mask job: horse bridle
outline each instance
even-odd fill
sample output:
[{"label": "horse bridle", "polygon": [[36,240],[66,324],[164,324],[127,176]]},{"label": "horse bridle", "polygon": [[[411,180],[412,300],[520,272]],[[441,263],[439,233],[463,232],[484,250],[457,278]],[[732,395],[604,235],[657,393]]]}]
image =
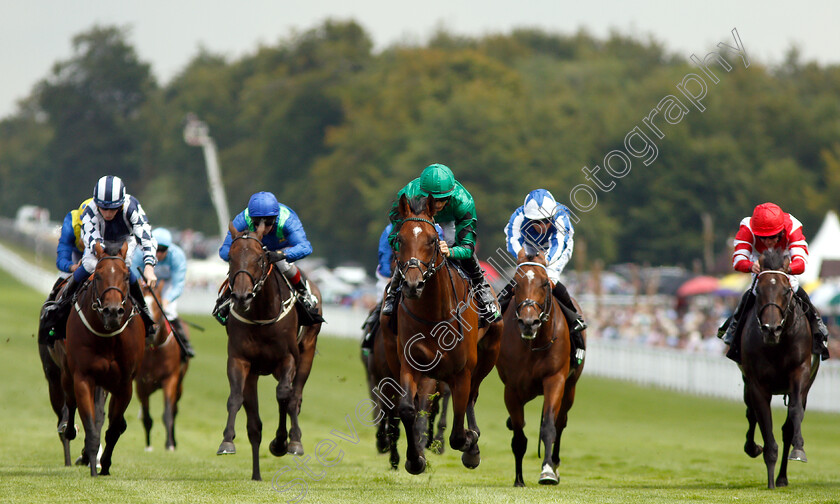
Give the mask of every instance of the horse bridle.
[{"label": "horse bridle", "polygon": [[[92,309],[101,315],[103,310],[102,301],[103,296],[110,290],[116,290],[120,295],[121,299],[120,306],[124,307],[128,298],[127,294],[118,287],[114,286],[109,286],[101,292],[98,292],[97,285],[98,278],[94,273],[92,282],[93,296],[93,300],[91,304]],[[99,259],[99,261],[106,260],[120,260],[127,266],[125,259],[120,256],[107,256]]]},{"label": "horse bridle", "polygon": [[[550,316],[553,304],[551,302],[552,300],[550,282],[546,282],[546,293],[544,303],[541,304],[532,299],[527,298],[516,305],[515,312],[516,319],[521,321],[520,312],[521,307],[527,307],[534,306],[540,309],[539,319],[541,323],[546,323]],[[517,265],[516,269],[517,271],[523,266],[537,266],[543,268],[547,272],[546,266],[540,263],[534,262],[524,262]]]},{"label": "horse bridle", "polygon": [[[435,254],[430,261],[425,262],[413,257],[406,262],[402,262],[397,259],[397,271],[404,279],[409,269],[414,268],[421,269],[420,266],[424,266],[426,270],[421,270],[422,280],[424,282],[428,281],[432,276],[444,266],[445,262],[445,258],[437,263],[438,256],[443,257],[438,240],[436,238],[435,245]],[[403,223],[409,221],[416,221],[428,223],[434,228],[434,222],[427,219],[416,217],[404,218]]]},{"label": "horse bridle", "polygon": [[244,234],[232,240],[231,245],[238,240],[243,239],[249,239],[257,241],[260,245],[262,252],[259,265],[261,270],[261,276],[258,281],[247,269],[240,269],[232,274],[229,281],[230,289],[233,290],[236,277],[243,272],[245,274],[251,279],[253,286],[250,293],[255,297],[262,287],[268,277],[268,262],[266,258],[266,249],[261,240],[248,234]]},{"label": "horse bridle", "polygon": [[[756,317],[759,327],[761,327],[761,315],[765,309],[772,306],[778,308],[782,315],[782,319],[779,326],[784,328],[794,295],[792,286],[788,285],[785,289],[785,294],[788,298],[785,308],[775,303],[767,303],[760,307],[756,312]],[[758,273],[757,276],[759,277],[764,274],[779,274],[789,279],[789,275],[783,271],[775,270],[766,270]]]}]

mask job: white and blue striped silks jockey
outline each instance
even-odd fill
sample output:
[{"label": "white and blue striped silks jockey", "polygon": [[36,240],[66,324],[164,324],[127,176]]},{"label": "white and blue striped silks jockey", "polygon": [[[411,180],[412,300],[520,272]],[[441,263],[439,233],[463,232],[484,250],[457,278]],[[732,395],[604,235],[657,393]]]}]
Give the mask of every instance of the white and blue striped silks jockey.
[{"label": "white and blue striped silks jockey", "polygon": [[[537,189],[528,194],[525,200],[525,204],[514,211],[505,229],[507,249],[516,258],[519,252],[527,243],[538,250],[544,252],[548,265],[547,269],[552,280],[556,282],[572,255],[574,244],[573,236],[574,230],[569,218],[569,211],[567,207],[556,202],[550,192],[544,189]],[[546,232],[542,233],[532,224],[536,221],[546,221],[550,223]]]}]

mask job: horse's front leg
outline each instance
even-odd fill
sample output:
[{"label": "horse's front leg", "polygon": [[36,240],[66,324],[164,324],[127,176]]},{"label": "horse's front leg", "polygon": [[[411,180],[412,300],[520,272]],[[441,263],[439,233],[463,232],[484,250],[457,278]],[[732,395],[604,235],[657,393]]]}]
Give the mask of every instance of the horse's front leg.
[{"label": "horse's front leg", "polygon": [[445,450],[444,436],[447,425],[447,415],[451,396],[451,392],[448,386],[445,382],[439,382],[438,387],[440,406],[440,410],[436,433],[434,437],[435,445],[438,450],[438,454],[443,454]]},{"label": "horse's front leg", "polygon": [[243,403],[247,419],[246,427],[250,444],[252,449],[252,480],[260,481],[261,477],[259,459],[259,450],[261,442],[262,424],[259,414],[257,386],[258,375],[250,374],[246,378],[243,393]]},{"label": "horse's front leg", "polygon": [[568,414],[574,402],[576,381],[572,378],[566,380],[565,388],[559,414],[556,421],[556,437],[553,448],[551,460],[556,473],[560,463],[560,455],[559,455],[562,433],[567,426],[568,418]]},{"label": "horse's front leg", "polygon": [[763,448],[761,445],[757,445],[754,440],[755,429],[757,422],[755,413],[755,409],[751,404],[750,389],[746,381],[746,378],[742,376],[744,383],[744,402],[747,407],[746,412],[746,417],[748,421],[748,427],[744,449],[745,453],[752,458],[755,458],[763,452]]},{"label": "horse's front leg", "polygon": [[[124,416],[130,402],[132,394],[133,380],[128,376],[121,385],[114,389],[111,398],[108,410],[108,427],[105,434],[105,447],[101,459],[101,475],[109,475],[113,452],[116,444],[121,435],[126,429],[127,425]],[[92,464],[95,464],[95,456]]]},{"label": "horse's front leg", "polygon": [[100,444],[100,433],[96,426],[94,398],[94,390],[95,386],[92,380],[87,377],[81,375],[81,373],[76,373],[73,380],[74,384],[74,393],[80,416],[85,432],[85,444],[82,458],[86,458],[91,471],[91,476],[97,476],[96,459],[97,452]]},{"label": "horse's front leg", "polygon": [[180,377],[177,373],[173,373],[164,380],[162,384],[163,399],[164,403],[163,420],[166,431],[166,439],[165,446],[167,450],[174,451],[176,447],[174,430],[174,426],[176,411],[176,407]]},{"label": "horse's front leg", "polygon": [[772,414],[770,406],[770,402],[771,398],[770,394],[765,393],[756,386],[750,386],[750,404],[754,410],[756,419],[761,432],[764,443],[763,457],[767,469],[768,481],[768,489],[775,489],[774,476],[774,472],[778,454],[778,447],[775,441],[772,426]]},{"label": "horse's front leg", "polygon": [[478,437],[474,431],[464,429],[465,417],[469,399],[471,376],[469,369],[465,368],[448,383],[452,392],[453,414],[453,425],[449,440],[451,448],[462,452],[470,449],[473,444],[477,441]]},{"label": "horse's front leg", "polygon": [[556,422],[562,402],[565,388],[565,367],[562,367],[560,372],[543,380],[543,389],[544,401],[542,413],[542,422],[540,428],[540,440],[544,447],[544,457],[539,482],[540,484],[555,485],[559,483],[559,479],[555,471],[555,467],[552,461],[552,456],[557,434]]},{"label": "horse's front leg", "polygon": [[[807,458],[804,450],[804,440],[801,433],[801,426],[804,416],[804,407],[802,397],[802,391],[803,387],[801,381],[797,375],[793,381],[789,398],[787,418],[782,428],[783,436],[783,450],[779,474],[776,480],[776,486],[783,487],[788,485],[787,472],[788,459],[807,462]],[[793,444],[793,452],[789,451]]]},{"label": "horse's front leg", "polygon": [[[274,440],[270,444],[269,449],[274,456],[281,456],[289,452],[295,455],[304,455],[304,450],[301,441],[301,432],[298,419],[298,409],[295,405],[295,393],[293,383],[295,379],[296,367],[294,356],[289,353],[284,359],[284,363],[275,374],[278,384],[276,388],[276,396],[279,412],[279,421]],[[291,424],[291,429],[287,431],[287,415]]]},{"label": "horse's front leg", "polygon": [[245,383],[245,379],[250,370],[250,364],[246,361],[242,359],[238,359],[228,356],[227,371],[230,388],[230,394],[227,403],[228,416],[226,426],[223,432],[223,441],[217,451],[217,455],[230,454],[235,454],[236,452],[233,441],[235,437],[235,422],[236,416],[243,403],[243,391]]},{"label": "horse's front leg", "polygon": [[153,424],[153,420],[150,415],[149,402],[150,391],[148,389],[149,387],[140,380],[138,380],[136,393],[140,402],[141,408],[141,417],[145,432],[145,451],[149,452],[153,450],[151,443],[150,435]]},{"label": "horse's front leg", "polygon": [[407,446],[405,468],[411,474],[420,474],[425,470],[426,464],[425,458],[418,452],[418,439],[415,433],[415,427],[417,411],[415,404],[415,398],[417,394],[417,383],[420,378],[419,376],[415,376],[407,362],[403,362],[404,368],[401,374],[401,382],[402,390],[407,392],[401,399],[398,407],[399,415],[402,421],[406,435]]},{"label": "horse's front leg", "polygon": [[514,487],[525,487],[522,471],[522,461],[527,449],[527,438],[524,433],[525,420],[524,417],[524,406],[525,402],[518,394],[513,386],[506,384],[504,392],[504,401],[509,414],[507,422],[507,427],[513,431],[513,437],[511,443],[511,447],[515,462],[515,476]]}]

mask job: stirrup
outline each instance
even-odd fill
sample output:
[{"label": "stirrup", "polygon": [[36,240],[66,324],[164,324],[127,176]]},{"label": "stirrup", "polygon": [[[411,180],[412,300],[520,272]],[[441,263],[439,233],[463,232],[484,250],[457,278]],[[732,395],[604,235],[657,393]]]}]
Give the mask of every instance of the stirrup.
[{"label": "stirrup", "polygon": [[583,319],[579,317],[575,321],[574,328],[573,326],[572,330],[577,332],[581,332],[587,328],[588,326]]}]

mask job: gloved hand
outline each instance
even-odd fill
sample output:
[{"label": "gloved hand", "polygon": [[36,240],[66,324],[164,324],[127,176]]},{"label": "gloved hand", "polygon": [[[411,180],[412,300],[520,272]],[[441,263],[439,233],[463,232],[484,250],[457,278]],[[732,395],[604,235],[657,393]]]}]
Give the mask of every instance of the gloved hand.
[{"label": "gloved hand", "polygon": [[283,251],[268,251],[267,255],[270,262],[275,263],[283,260],[287,257]]}]

